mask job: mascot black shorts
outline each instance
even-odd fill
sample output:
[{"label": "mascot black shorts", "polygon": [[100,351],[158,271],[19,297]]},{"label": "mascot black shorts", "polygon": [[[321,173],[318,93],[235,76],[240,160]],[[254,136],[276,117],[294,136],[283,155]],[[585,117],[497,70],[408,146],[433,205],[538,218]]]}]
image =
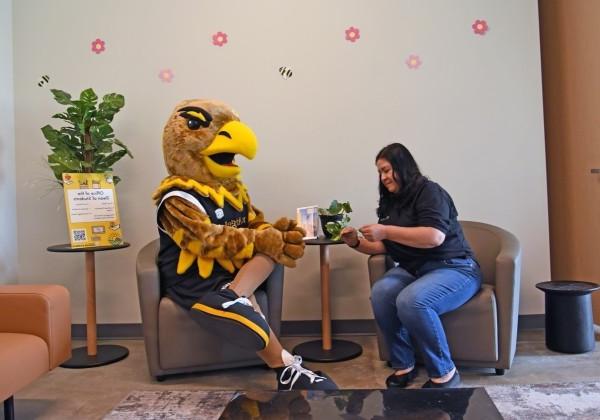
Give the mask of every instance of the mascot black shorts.
[{"label": "mascot black shorts", "polygon": [[193,319],[202,325],[208,330],[241,347],[256,351],[263,350],[269,343],[270,328],[262,315],[254,309],[251,302],[246,297],[240,297],[230,289],[224,289],[207,293],[196,303],[192,306],[190,312]]}]

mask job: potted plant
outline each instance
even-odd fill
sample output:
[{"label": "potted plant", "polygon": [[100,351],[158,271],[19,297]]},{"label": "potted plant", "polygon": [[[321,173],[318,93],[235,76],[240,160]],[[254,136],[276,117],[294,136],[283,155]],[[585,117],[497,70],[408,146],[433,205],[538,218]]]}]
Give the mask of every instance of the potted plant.
[{"label": "potted plant", "polygon": [[[48,163],[58,181],[62,184],[62,176],[63,172],[86,173],[99,173],[112,172],[112,166],[126,155],[133,158],[129,150],[120,140],[115,137],[111,123],[115,115],[124,105],[124,98],[122,94],[110,93],[105,95],[99,103],[98,97],[92,89],[88,88],[82,91],[78,99],[73,99],[69,93],[55,89],[50,90],[59,104],[66,106],[66,110],[51,117],[63,120],[67,125],[56,129],[49,125],[40,128],[52,151],[48,156]],[[116,184],[121,179],[114,175],[113,179]],[[113,146],[118,149],[113,152]]]},{"label": "potted plant", "polygon": [[349,213],[353,212],[349,202],[338,202],[337,200],[333,200],[330,204],[328,208],[323,208],[319,207],[318,210],[320,220],[323,232],[326,238],[337,241],[341,239],[341,232],[343,228],[347,226],[350,220]]}]

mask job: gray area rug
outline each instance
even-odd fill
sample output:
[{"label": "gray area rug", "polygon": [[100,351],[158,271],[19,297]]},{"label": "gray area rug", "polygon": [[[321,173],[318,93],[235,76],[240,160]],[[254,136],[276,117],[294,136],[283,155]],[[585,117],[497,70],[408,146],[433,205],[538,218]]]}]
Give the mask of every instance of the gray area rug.
[{"label": "gray area rug", "polygon": [[233,398],[236,392],[232,391],[133,391],[112,410],[104,419],[115,420],[147,420],[198,419],[209,420],[218,419],[229,401]]},{"label": "gray area rug", "polygon": [[500,412],[506,420],[567,419],[596,420],[600,419],[600,382],[592,382],[590,383],[559,383],[524,385],[506,385],[488,386],[484,387]]},{"label": "gray area rug", "polygon": [[[507,420],[575,419],[588,420],[600,420],[600,381],[590,383],[560,383],[525,385],[497,385],[484,387],[502,415]],[[202,419],[218,419],[227,404],[237,394],[232,391],[166,391],[133,391],[125,398],[106,416],[104,420],[139,420],[143,419],[154,420],[162,420],[195,418]]]}]

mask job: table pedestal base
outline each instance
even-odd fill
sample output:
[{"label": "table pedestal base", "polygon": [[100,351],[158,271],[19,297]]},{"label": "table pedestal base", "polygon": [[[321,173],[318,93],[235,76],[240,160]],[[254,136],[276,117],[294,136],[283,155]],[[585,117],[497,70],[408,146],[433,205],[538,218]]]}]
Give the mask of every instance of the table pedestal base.
[{"label": "table pedestal base", "polygon": [[62,368],[69,368],[76,369],[97,367],[110,364],[121,360],[127,357],[129,353],[128,349],[122,346],[116,345],[97,345],[97,356],[89,356],[87,352],[87,347],[80,347],[72,350],[72,358],[60,365]]},{"label": "table pedestal base", "polygon": [[304,343],[298,345],[293,349],[293,353],[301,356],[303,360],[317,362],[338,362],[352,359],[361,355],[362,353],[362,347],[358,344],[350,341],[333,339],[332,342],[332,346],[331,350],[324,350],[322,340],[317,340]]},{"label": "table pedestal base", "polygon": [[555,294],[550,292],[546,292],[545,301],[545,328],[546,346],[551,350],[558,352],[574,354],[585,353],[594,350],[595,344],[591,294],[579,295],[575,295]]}]

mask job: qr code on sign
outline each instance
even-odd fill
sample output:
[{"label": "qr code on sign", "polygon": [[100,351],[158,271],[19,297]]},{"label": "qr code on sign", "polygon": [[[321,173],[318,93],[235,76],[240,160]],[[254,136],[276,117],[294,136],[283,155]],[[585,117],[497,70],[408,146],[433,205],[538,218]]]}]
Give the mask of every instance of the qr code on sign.
[{"label": "qr code on sign", "polygon": [[73,230],[72,231],[73,241],[76,242],[87,241],[86,230],[84,229],[75,229]]}]

